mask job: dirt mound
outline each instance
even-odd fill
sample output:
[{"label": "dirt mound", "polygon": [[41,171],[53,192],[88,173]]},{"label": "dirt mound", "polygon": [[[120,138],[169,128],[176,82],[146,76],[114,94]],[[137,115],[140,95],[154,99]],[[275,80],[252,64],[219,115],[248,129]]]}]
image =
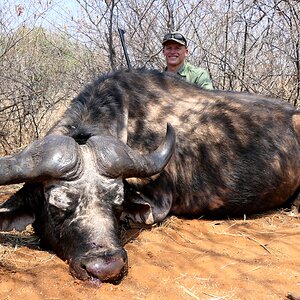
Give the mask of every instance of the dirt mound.
[{"label": "dirt mound", "polygon": [[[75,279],[70,275],[67,264],[53,254],[39,248],[39,241],[30,228],[22,233],[0,233],[0,299],[54,299],[74,300],[107,299],[210,299],[287,299],[288,292],[300,296],[300,218],[288,216],[284,211],[277,211],[243,220],[225,220],[221,221],[203,220],[187,220],[174,217],[168,218],[162,225],[142,230],[131,230],[126,232],[127,242],[125,246],[129,259],[129,273],[119,285],[103,284],[98,288]],[[2,189],[2,200],[8,197]]]}]

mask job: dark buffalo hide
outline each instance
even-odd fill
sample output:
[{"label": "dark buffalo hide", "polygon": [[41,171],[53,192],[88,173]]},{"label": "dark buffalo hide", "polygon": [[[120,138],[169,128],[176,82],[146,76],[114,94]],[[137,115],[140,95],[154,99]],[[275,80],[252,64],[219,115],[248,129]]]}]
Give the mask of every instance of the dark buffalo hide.
[{"label": "dark buffalo hide", "polygon": [[[34,142],[20,153],[0,159],[0,184],[25,182],[23,188],[2,205],[0,211],[0,230],[24,229],[26,225],[32,223],[43,243],[69,262],[72,275],[84,280],[118,283],[127,272],[127,257],[122,245],[119,232],[120,220],[151,224],[162,221],[169,214],[212,217],[240,216],[269,210],[280,206],[296,197],[300,181],[300,149],[299,145],[300,115],[294,107],[283,101],[246,93],[202,90],[173,76],[154,71],[120,71],[98,79],[84,89],[71,103],[64,115],[43,139]],[[167,122],[170,124],[164,138]]]}]

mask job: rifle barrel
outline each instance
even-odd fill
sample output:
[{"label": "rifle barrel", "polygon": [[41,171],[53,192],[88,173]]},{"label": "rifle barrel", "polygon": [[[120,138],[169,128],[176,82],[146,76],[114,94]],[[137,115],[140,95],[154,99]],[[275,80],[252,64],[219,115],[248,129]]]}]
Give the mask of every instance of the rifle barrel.
[{"label": "rifle barrel", "polygon": [[131,65],[127,50],[127,49],[124,36],[125,32],[123,29],[119,28],[118,29],[118,30],[121,41],[122,46],[124,53],[127,64],[129,70],[131,69]]}]

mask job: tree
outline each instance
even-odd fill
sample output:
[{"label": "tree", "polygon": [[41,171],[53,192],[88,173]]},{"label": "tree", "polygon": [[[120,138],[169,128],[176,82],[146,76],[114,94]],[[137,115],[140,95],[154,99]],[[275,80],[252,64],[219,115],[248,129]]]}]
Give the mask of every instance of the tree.
[{"label": "tree", "polygon": [[88,82],[99,75],[118,69],[127,68],[118,33],[118,28],[124,29],[128,51],[133,67],[163,69],[165,63],[161,52],[162,48],[161,41],[166,32],[176,30],[183,32],[188,38],[190,62],[208,69],[217,89],[247,91],[281,98],[298,106],[300,94],[300,64],[299,27],[300,6],[297,0],[220,0],[216,1],[204,0],[74,0],[25,0],[23,5],[15,4],[14,0],[3,0],[0,5],[0,115],[0,152],[10,152],[45,134],[48,129],[64,110],[70,100]]}]

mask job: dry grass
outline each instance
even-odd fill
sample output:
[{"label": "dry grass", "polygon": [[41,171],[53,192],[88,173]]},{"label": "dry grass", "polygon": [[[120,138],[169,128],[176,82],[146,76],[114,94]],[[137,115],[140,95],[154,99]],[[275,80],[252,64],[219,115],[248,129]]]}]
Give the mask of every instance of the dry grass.
[{"label": "dry grass", "polygon": [[44,251],[40,251],[40,242],[39,238],[35,235],[33,230],[31,226],[27,226],[26,230],[21,232],[14,231],[10,232],[0,232],[0,267],[4,267],[6,271],[14,272],[21,271],[25,271],[30,270],[53,259],[55,255]]},{"label": "dry grass", "polygon": [[[232,272],[243,278],[251,278],[256,281],[262,273],[269,272],[272,268],[266,264],[265,259],[271,265],[281,258],[282,249],[278,248],[278,244],[286,243],[290,245],[291,238],[295,239],[297,248],[297,235],[300,231],[299,216],[291,217],[285,209],[238,219],[216,220],[185,220],[172,216],[165,219],[162,223],[144,227],[122,228],[122,234],[124,245],[135,240],[139,243],[133,243],[129,251],[138,251],[141,244],[149,247],[149,240],[156,239],[156,247],[161,251],[157,253],[148,249],[139,251],[140,260],[144,257],[143,264],[152,259],[151,268],[161,262],[160,256],[167,253],[167,260],[171,257],[178,255],[190,255],[199,260],[196,250],[201,250],[203,256],[206,260],[204,264],[204,269],[207,263],[212,263],[209,257],[215,253],[219,253],[223,263],[211,265],[219,269],[213,277],[207,277],[208,273],[196,275],[184,274],[173,281],[186,297],[186,299],[206,299],[210,300],[225,299],[237,299],[238,287],[236,292],[230,285],[226,289],[220,290],[216,283],[216,279],[219,273],[226,273]],[[56,256],[46,251],[40,251],[39,239],[34,234],[32,227],[28,226],[26,230],[21,232],[0,233],[0,271],[5,276],[6,272],[12,273],[36,269],[44,266]],[[250,248],[255,259],[243,261],[243,257],[239,258],[234,251],[228,256],[229,251],[242,248],[237,245],[246,245],[245,254]],[[0,196],[6,193],[15,191],[19,186],[7,186],[5,189],[0,189]],[[217,242],[219,246],[218,251],[208,245]],[[167,264],[163,261],[162,273],[166,271]],[[295,287],[287,287],[289,291],[297,293]],[[175,259],[170,265],[174,267],[178,263]],[[231,237],[236,243],[231,245]],[[195,228],[201,228],[201,231],[195,231]],[[293,271],[288,276],[295,276]],[[162,243],[166,248],[161,248]],[[191,249],[191,254],[187,253]]]}]

